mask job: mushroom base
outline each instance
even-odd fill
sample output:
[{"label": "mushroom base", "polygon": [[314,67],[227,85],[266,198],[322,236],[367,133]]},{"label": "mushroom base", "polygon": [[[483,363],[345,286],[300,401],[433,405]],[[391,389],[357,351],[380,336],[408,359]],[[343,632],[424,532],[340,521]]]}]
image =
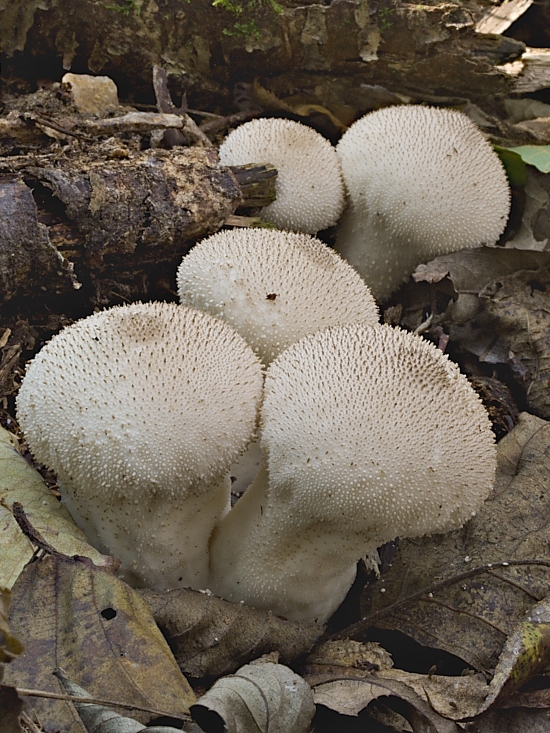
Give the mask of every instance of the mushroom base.
[{"label": "mushroom base", "polygon": [[358,557],[350,558],[344,546],[341,553],[334,549],[339,545],[329,527],[293,522],[281,506],[276,506],[269,500],[267,471],[264,467],[236,505],[214,531],[211,544],[211,570],[208,587],[215,594],[234,602],[242,601],[255,608],[268,610],[294,621],[324,624],[343,601],[355,578]]},{"label": "mushroom base", "polygon": [[208,544],[214,525],[228,513],[230,502],[230,480],[228,475],[218,483],[191,494],[181,495],[179,503],[177,492],[158,491],[155,495],[143,494],[139,501],[130,501],[122,493],[108,497],[96,495],[95,501],[80,501],[78,492],[69,484],[60,482],[62,499],[76,523],[86,535],[89,542],[100,551],[114,556],[121,561],[119,576],[133,587],[146,587],[156,591],[164,591],[179,587],[206,588],[208,577]]}]

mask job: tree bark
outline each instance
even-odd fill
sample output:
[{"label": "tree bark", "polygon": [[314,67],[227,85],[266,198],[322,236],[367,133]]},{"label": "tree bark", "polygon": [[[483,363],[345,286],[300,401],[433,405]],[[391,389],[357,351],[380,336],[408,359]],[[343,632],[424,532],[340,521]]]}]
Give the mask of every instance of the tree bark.
[{"label": "tree bark", "polygon": [[[0,167],[0,215],[3,225],[0,229],[0,305],[17,296],[56,294],[78,289],[84,284],[94,285],[94,304],[106,305],[113,301],[108,291],[113,287],[130,299],[147,296],[150,284],[143,281],[164,262],[175,271],[176,264],[195,241],[219,229],[240,205],[261,206],[273,200],[276,172],[273,168],[249,166],[234,170],[220,166],[214,148],[176,148],[172,150],[130,151],[126,157],[111,157],[95,152],[67,154],[47,164],[47,157],[18,160],[17,173],[8,157]],[[119,146],[118,155],[124,154],[124,146]]]},{"label": "tree bark", "polygon": [[393,0],[335,0],[327,4],[306,1],[295,7],[293,0],[261,0],[255,3],[244,0],[187,0],[59,0],[46,4],[41,0],[6,0],[0,7],[0,42],[8,58],[5,72],[35,79],[49,69],[52,76],[61,75],[62,69],[111,75],[124,95],[131,89],[151,96],[153,64],[158,64],[179,79],[184,78],[194,103],[203,109],[217,108],[221,98],[229,105],[234,82],[250,82],[257,76],[280,96],[290,96],[297,90],[309,90],[311,100],[336,112],[344,106],[357,115],[373,107],[372,87],[382,87],[431,102],[435,98],[468,99],[491,111],[510,87],[510,79],[495,67],[519,57],[524,45],[507,37],[475,34],[472,14],[458,3],[411,4]]}]

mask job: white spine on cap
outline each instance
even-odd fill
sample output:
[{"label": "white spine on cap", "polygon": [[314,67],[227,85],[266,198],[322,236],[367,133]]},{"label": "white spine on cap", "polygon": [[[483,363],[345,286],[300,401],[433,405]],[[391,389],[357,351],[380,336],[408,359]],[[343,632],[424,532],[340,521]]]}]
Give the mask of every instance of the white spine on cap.
[{"label": "white spine on cap", "polygon": [[392,538],[444,532],[459,527],[471,517],[491,491],[495,475],[496,453],[490,423],[481,401],[457,367],[432,344],[412,334],[385,326],[348,324],[305,337],[281,354],[268,369],[261,418],[261,441],[266,463],[264,470],[215,531],[212,543],[210,588],[233,602],[241,600],[295,620],[324,622],[341,603],[353,581],[357,560]]},{"label": "white spine on cap", "polygon": [[160,590],[181,585],[204,586],[208,564],[208,541],[214,525],[228,509],[229,479],[223,476],[253,438],[262,388],[262,365],[242,338],[228,325],[204,313],[172,303],[137,303],[102,311],[71,325],[52,338],[31,362],[17,399],[18,419],[34,456],[57,474],[65,503],[92,543],[120,558],[126,579]]},{"label": "white spine on cap", "polygon": [[338,159],[335,150],[328,140],[311,128],[295,121],[278,118],[260,118],[244,123],[230,133],[219,149],[220,160],[223,165],[239,165],[251,163],[269,163],[277,167],[276,200],[262,210],[262,217],[281,228],[313,234],[335,224],[341,215],[344,205],[344,191]]},{"label": "white spine on cap", "polygon": [[265,364],[269,364],[277,355],[295,341],[312,332],[337,324],[356,321],[370,323],[378,322],[378,309],[368,287],[354,269],[337,253],[319,240],[306,234],[259,229],[243,229],[219,232],[198,243],[183,259],[177,274],[178,292],[182,303],[204,310],[226,321],[244,337]]},{"label": "white spine on cap", "polygon": [[417,265],[444,254],[465,248],[495,244],[505,228],[510,206],[510,191],[504,169],[497,155],[475,124],[465,115],[457,111],[414,105],[401,105],[382,109],[368,114],[353,124],[339,142],[337,148],[348,196],[348,208],[340,224],[336,248],[361,273],[377,299],[385,299],[413,272]]}]

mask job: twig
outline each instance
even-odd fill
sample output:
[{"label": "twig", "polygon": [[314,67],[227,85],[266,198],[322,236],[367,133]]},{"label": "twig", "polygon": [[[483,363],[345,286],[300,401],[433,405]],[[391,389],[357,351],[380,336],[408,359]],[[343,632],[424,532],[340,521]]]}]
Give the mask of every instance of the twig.
[{"label": "twig", "polygon": [[192,142],[203,147],[213,147],[213,144],[206,135],[195,122],[187,113],[187,107],[185,96],[183,97],[184,105],[180,108],[176,108],[171,98],[167,84],[167,76],[166,72],[162,67],[155,65],[153,68],[153,83],[158,109],[163,112],[170,112],[180,117],[182,121],[183,134],[176,136],[172,135],[168,136],[165,133],[165,141],[172,146],[175,145],[183,145],[187,143]]},{"label": "twig", "polygon": [[219,117],[216,119],[209,122],[202,122],[199,129],[204,133],[215,133],[234,124],[240,123],[259,116],[260,112],[257,110],[244,110],[225,117]]},{"label": "twig", "polygon": [[20,722],[25,726],[29,733],[43,733],[42,728],[38,728],[26,712],[23,711],[20,716]]},{"label": "twig", "polygon": [[64,693],[52,693],[45,691],[16,687],[16,691],[20,696],[27,697],[34,697],[72,702],[82,704],[94,704],[103,705],[107,707],[116,707],[126,710],[137,710],[152,714],[161,717],[180,718],[183,720],[191,720],[190,716],[184,714],[164,711],[133,704],[130,704],[93,697],[83,697],[75,696]]},{"label": "twig", "polygon": [[38,530],[33,527],[28,518],[25,512],[22,504],[18,502],[14,502],[11,509],[15,520],[23,533],[36,548],[34,556],[38,558],[42,555],[49,554],[53,556],[61,557],[64,556],[45,540]]}]

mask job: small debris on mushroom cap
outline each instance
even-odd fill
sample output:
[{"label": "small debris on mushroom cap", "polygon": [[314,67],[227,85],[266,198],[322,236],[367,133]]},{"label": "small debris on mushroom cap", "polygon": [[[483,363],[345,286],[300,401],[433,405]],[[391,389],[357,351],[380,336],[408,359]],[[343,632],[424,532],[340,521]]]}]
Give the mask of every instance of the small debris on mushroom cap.
[{"label": "small debris on mushroom cap", "polygon": [[458,368],[434,345],[415,335],[387,326],[348,324],[309,335],[284,351],[268,368],[261,420],[261,442],[267,467],[216,530],[212,542],[210,588],[230,600],[240,600],[299,621],[325,621],[341,603],[353,581],[357,560],[393,538],[445,532],[460,526],[476,512],[492,489],[496,465],[496,452],[490,422],[480,400]]},{"label": "small debris on mushroom cap", "polygon": [[178,270],[177,281],[181,302],[208,312],[226,321],[242,335],[266,365],[285,348],[308,333],[333,325],[355,321],[374,323],[378,322],[378,310],[370,291],[356,271],[337,253],[319,240],[306,234],[259,229],[238,229],[230,231],[222,231],[198,243],[184,258]]},{"label": "small debris on mushroom cap", "polygon": [[510,206],[510,193],[505,171],[497,155],[475,124],[465,115],[457,111],[414,105],[392,106],[367,114],[350,127],[338,144],[337,149],[349,198],[349,207],[341,223],[336,247],[363,276],[377,299],[385,299],[412,273],[417,265],[440,255],[470,247],[495,244],[505,228]]},{"label": "small debris on mushroom cap", "polygon": [[270,163],[277,168],[276,200],[262,210],[262,217],[281,228],[313,234],[335,224],[344,209],[344,191],[338,159],[335,150],[328,140],[311,128],[291,120],[278,118],[260,118],[244,123],[230,133],[219,149],[220,160],[223,165],[240,165],[250,163]]},{"label": "small debris on mushroom cap", "polygon": [[261,365],[248,345],[230,326],[204,313],[169,303],[137,303],[102,311],[77,322],[57,334],[31,362],[17,399],[18,418],[34,457],[58,474],[63,497],[72,514],[93,541],[122,559],[124,571],[134,575],[134,580],[157,588],[199,582],[207,565],[207,542],[214,524],[228,508],[230,482],[222,477],[253,437],[262,387]]}]

